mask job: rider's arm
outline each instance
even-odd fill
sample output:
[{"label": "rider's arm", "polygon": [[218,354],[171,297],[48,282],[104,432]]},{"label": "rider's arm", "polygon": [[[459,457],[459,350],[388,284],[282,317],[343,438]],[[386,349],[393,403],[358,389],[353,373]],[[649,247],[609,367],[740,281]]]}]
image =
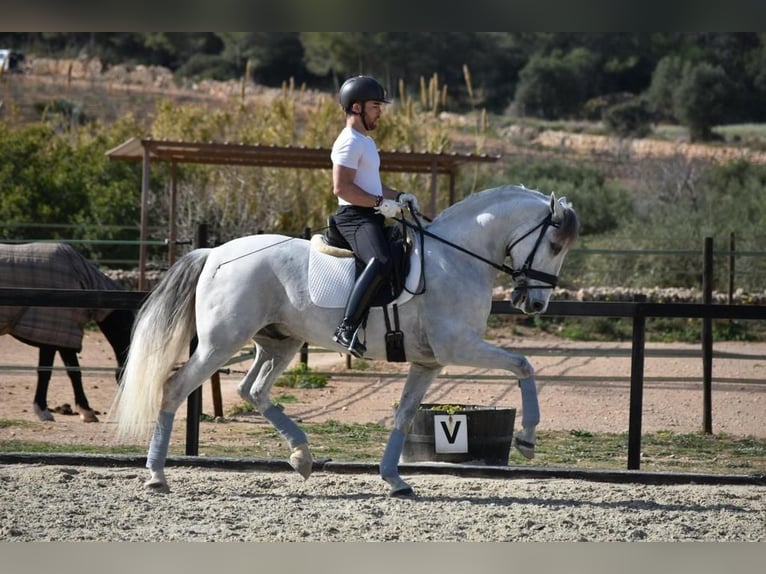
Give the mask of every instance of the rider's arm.
[{"label": "rider's arm", "polygon": [[[377,196],[373,195],[367,193],[354,183],[356,173],[356,169],[337,164],[333,164],[333,191],[334,195],[345,200],[354,205],[366,207],[377,207]],[[383,185],[383,197],[389,199],[396,199],[397,191]]]},{"label": "rider's arm", "polygon": [[383,196],[387,199],[398,200],[398,196],[401,192],[398,190],[389,187],[382,183]]}]

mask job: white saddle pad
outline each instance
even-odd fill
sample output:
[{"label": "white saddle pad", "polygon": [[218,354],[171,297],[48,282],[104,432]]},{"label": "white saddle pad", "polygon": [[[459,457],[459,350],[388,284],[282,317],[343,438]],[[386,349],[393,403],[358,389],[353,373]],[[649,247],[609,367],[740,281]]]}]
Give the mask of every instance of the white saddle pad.
[{"label": "white saddle pad", "polygon": [[[314,248],[312,243],[309,259],[308,274],[309,293],[312,303],[318,307],[329,308],[344,308],[355,281],[355,259],[351,257],[337,257],[323,253]],[[418,241],[414,237],[413,242],[413,248],[410,255],[410,269],[405,282],[405,288],[397,299],[393,303],[401,305],[410,299],[420,286],[421,272],[420,246]]]}]

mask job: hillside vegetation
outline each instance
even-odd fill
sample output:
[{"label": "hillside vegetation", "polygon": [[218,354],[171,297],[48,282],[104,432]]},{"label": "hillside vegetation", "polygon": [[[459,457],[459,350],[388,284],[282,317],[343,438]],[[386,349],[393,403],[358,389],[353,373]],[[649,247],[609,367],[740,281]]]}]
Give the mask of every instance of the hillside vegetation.
[{"label": "hillside vegetation", "polygon": [[[760,127],[721,127],[727,141],[710,145],[692,144],[668,128],[658,125],[653,138],[619,138],[607,135],[601,122],[549,122],[491,114],[482,109],[458,115],[441,109],[446,89],[434,76],[416,93],[408,93],[403,85],[375,135],[381,149],[441,152],[493,153],[503,157],[496,165],[465,165],[457,180],[457,198],[502,183],[517,183],[566,196],[575,203],[583,225],[581,242],[568,261],[562,279],[566,288],[614,286],[697,288],[700,284],[700,260],[703,237],[714,236],[717,249],[725,252],[734,233],[738,253],[761,252],[765,214],[760,196],[766,176]],[[5,76],[0,83],[0,217],[10,224],[2,229],[4,239],[136,240],[139,216],[140,166],[106,160],[104,152],[134,136],[187,140],[243,142],[289,146],[329,147],[343,120],[333,94],[285,83],[281,89],[270,89],[245,81],[173,82],[167,71],[157,67],[112,67],[108,73],[97,73],[83,61],[49,61],[36,67],[37,72]],[[197,222],[208,222],[215,243],[264,229],[299,235],[306,225],[319,230],[334,207],[329,171],[179,165],[178,236],[191,239]],[[150,224],[158,241],[167,236],[169,171],[159,164],[152,169]],[[766,278],[762,256],[738,257],[736,286],[746,292],[761,292]],[[93,243],[82,247],[94,259],[135,260],[136,246]],[[386,174],[387,183],[426,198],[430,188],[430,175]],[[440,181],[436,207],[443,210],[448,201],[445,181]],[[716,276],[716,289],[725,291],[727,279],[723,271]],[[155,247],[155,256],[163,258],[163,248]],[[724,269],[725,258],[718,256],[719,269]]]}]

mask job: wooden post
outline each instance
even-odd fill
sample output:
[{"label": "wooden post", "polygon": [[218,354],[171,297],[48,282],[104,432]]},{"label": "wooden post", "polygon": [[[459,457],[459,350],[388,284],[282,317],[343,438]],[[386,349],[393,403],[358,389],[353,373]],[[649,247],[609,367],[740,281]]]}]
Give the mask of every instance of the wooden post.
[{"label": "wooden post", "polygon": [[170,197],[169,220],[169,232],[168,255],[168,263],[171,267],[175,263],[176,259],[177,227],[177,162],[173,161],[171,164],[171,184]]},{"label": "wooden post", "polygon": [[431,166],[431,178],[430,199],[428,209],[428,216],[431,218],[435,218],[437,211],[437,188],[438,166],[436,160],[433,160]]},{"label": "wooden post", "polygon": [[733,304],[735,271],[735,233],[731,231],[730,236],[729,255],[728,259],[729,265],[728,298],[728,304],[731,305]]},{"label": "wooden post", "polygon": [[211,380],[211,384],[212,398],[214,409],[214,417],[223,417],[222,397],[220,385],[220,374],[221,373],[217,372],[212,375]]},{"label": "wooden post", "polygon": [[140,231],[139,260],[139,275],[138,290],[142,291],[146,290],[146,281],[145,277],[148,254],[148,247],[146,243],[148,236],[148,215],[150,168],[150,155],[149,148],[143,144],[142,184],[141,196]]}]

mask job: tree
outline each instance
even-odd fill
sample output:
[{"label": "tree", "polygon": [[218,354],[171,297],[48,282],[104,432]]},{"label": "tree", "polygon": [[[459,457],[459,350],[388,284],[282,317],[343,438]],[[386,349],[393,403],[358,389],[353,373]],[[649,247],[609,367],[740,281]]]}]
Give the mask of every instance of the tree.
[{"label": "tree", "polygon": [[730,93],[730,81],[725,71],[720,67],[703,62],[698,64],[686,64],[679,84],[673,95],[674,112],[681,122],[689,128],[690,140],[695,141],[704,141],[712,139],[712,127],[718,123],[725,117],[726,109]]},{"label": "tree", "polygon": [[565,56],[555,53],[549,56],[533,56],[519,74],[520,81],[515,95],[518,112],[522,115],[540,117],[546,119],[559,119],[576,117],[590,93],[589,81],[594,69],[595,61],[594,55],[586,49],[577,48]]},{"label": "tree", "polygon": [[362,73],[375,75],[383,78],[380,70],[381,52],[385,46],[379,41],[381,33],[351,32],[304,32],[299,35],[304,48],[306,68],[314,74],[321,76],[331,76],[339,87],[345,77]]},{"label": "tree", "polygon": [[657,120],[675,121],[674,94],[683,70],[684,64],[679,56],[666,56],[659,61],[652,75],[651,83],[646,93],[647,101]]}]

